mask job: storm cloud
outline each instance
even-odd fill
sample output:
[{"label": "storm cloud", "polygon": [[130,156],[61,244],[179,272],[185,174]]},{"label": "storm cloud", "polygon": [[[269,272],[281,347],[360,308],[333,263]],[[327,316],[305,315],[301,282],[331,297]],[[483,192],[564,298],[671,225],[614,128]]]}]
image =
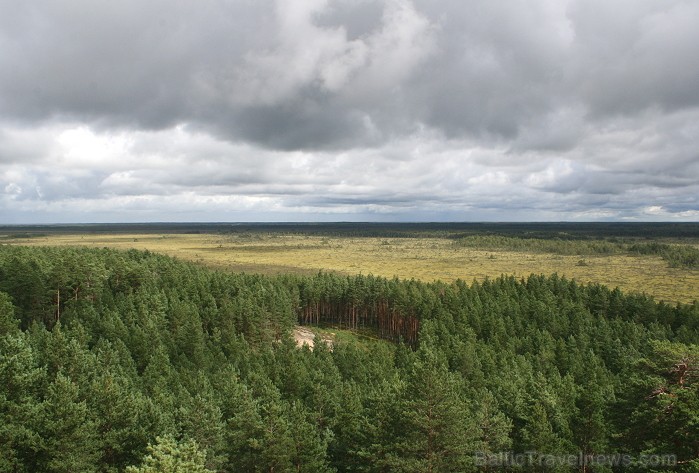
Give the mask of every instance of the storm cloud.
[{"label": "storm cloud", "polygon": [[0,218],[6,222],[206,220],[699,220],[699,3],[693,0],[538,0],[499,2],[488,0],[212,0],[188,1],[0,0]]}]

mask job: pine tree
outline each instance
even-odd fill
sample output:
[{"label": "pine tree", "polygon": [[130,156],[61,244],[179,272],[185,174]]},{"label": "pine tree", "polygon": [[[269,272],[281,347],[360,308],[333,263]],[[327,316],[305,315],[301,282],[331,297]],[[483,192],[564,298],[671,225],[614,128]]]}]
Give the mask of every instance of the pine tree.
[{"label": "pine tree", "polygon": [[290,427],[290,433],[293,443],[293,453],[291,459],[293,471],[300,473],[328,473],[332,471],[329,467],[326,456],[328,435],[330,431],[326,430],[319,433],[315,425],[308,419],[311,417],[300,402],[296,401],[291,404],[288,408],[288,416]]},{"label": "pine tree", "polygon": [[368,450],[372,424],[372,420],[368,419],[362,401],[366,394],[362,391],[362,387],[353,382],[347,382],[341,386],[341,396],[343,400],[338,409],[335,419],[335,425],[332,431],[333,435],[328,446],[328,453],[334,467],[339,471],[361,471],[361,468],[366,466],[360,452]]},{"label": "pine tree", "polygon": [[121,470],[127,466],[133,464],[141,458],[148,440],[153,435],[157,425],[157,415],[151,401],[144,396],[125,379],[121,376],[106,372],[99,376],[90,384],[88,401],[94,416],[94,420],[99,437],[100,464],[103,469],[116,468]]},{"label": "pine tree", "polygon": [[177,411],[179,430],[183,436],[196,441],[199,446],[207,451],[206,466],[215,470],[219,468],[224,460],[222,454],[225,446],[224,437],[224,424],[222,420],[222,413],[210,384],[206,378],[198,379],[195,394],[187,396],[185,400]]},{"label": "pine tree", "polygon": [[225,433],[227,460],[226,466],[228,471],[257,471],[257,456],[261,447],[259,438],[263,429],[263,422],[259,410],[259,406],[250,390],[232,376],[223,387],[223,404],[222,409],[223,417],[227,422]]},{"label": "pine tree", "polygon": [[78,471],[87,473],[97,471],[97,465],[99,457],[99,444],[96,428],[86,402],[79,398],[78,386],[67,377],[59,372],[53,382],[49,385],[46,399],[40,407],[39,432],[43,440],[38,459],[37,471],[42,471],[54,473],[73,473]]},{"label": "pine tree", "polygon": [[262,429],[252,441],[258,450],[257,460],[261,471],[271,473],[285,471],[292,471],[295,446],[292,434],[292,427],[288,418],[285,414],[285,406],[279,398],[271,398],[266,400],[261,404],[260,409],[262,424]]},{"label": "pine tree", "polygon": [[187,440],[179,442],[170,436],[156,437],[156,445],[148,445],[148,453],[144,458],[140,467],[130,466],[126,468],[126,473],[203,473],[214,472],[205,467],[206,453],[200,449],[195,441],[191,440]]},{"label": "pine tree", "polygon": [[39,391],[45,376],[45,371],[38,367],[33,351],[24,332],[0,337],[0,472],[4,473],[28,471],[24,469],[29,465],[39,449],[41,440],[37,427],[37,422],[40,412]]},{"label": "pine tree", "polygon": [[512,421],[500,411],[497,401],[490,391],[485,390],[478,393],[476,400],[477,406],[475,417],[478,435],[477,444],[477,451],[484,455],[489,455],[507,452],[511,447],[512,441],[509,435],[513,427]]},{"label": "pine tree", "polygon": [[19,328],[19,321],[15,316],[15,309],[10,296],[6,293],[0,291],[0,337],[18,330]]},{"label": "pine tree", "polygon": [[636,378],[631,380],[622,405],[627,416],[625,423],[626,427],[625,440],[636,447],[641,447],[645,453],[664,454],[673,453],[686,471],[696,471],[699,467],[699,347],[693,345],[689,346],[665,341],[653,343],[648,358],[639,361],[639,367],[643,370]]},{"label": "pine tree", "polygon": [[589,353],[582,360],[581,371],[577,385],[576,411],[572,425],[575,441],[580,451],[585,455],[592,455],[610,451],[611,424],[608,418],[608,408],[614,401],[614,392],[612,382],[607,372],[600,363],[598,358]]},{"label": "pine tree", "polygon": [[552,425],[552,420],[544,401],[540,400],[535,400],[529,407],[526,417],[526,423],[521,431],[523,451],[530,452],[530,457],[533,463],[529,465],[534,471],[567,471],[565,466],[561,465],[548,465],[544,462],[548,454],[556,455],[565,454],[569,454],[572,450],[566,447],[566,443],[554,429]]},{"label": "pine tree", "polygon": [[448,371],[444,360],[425,344],[421,347],[401,398],[399,411],[398,430],[393,432],[395,442],[386,459],[388,465],[397,470],[408,472],[462,472],[473,468],[473,454],[476,449],[477,431],[467,405],[462,396],[463,386],[456,375]]}]

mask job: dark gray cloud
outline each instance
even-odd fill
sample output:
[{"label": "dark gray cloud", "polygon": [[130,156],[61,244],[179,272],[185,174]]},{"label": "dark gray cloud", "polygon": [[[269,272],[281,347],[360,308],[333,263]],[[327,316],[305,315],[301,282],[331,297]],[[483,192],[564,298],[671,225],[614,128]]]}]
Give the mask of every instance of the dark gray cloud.
[{"label": "dark gray cloud", "polygon": [[140,218],[157,214],[208,219],[243,218],[336,218],[557,219],[698,219],[699,145],[699,3],[693,0],[546,0],[499,2],[488,0],[202,0],[198,2],[77,0],[0,1],[0,215],[16,220]]}]

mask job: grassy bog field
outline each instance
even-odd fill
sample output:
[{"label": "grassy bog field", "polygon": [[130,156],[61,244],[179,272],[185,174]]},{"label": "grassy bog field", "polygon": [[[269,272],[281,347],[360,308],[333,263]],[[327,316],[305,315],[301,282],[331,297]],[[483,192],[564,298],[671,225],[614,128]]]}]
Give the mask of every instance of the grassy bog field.
[{"label": "grassy bog field", "polygon": [[[65,233],[61,232],[36,235],[4,236],[4,244],[102,247],[149,250],[209,266],[237,272],[272,274],[288,272],[310,274],[325,271],[343,274],[368,274],[426,281],[482,280],[506,274],[524,277],[532,273],[541,274],[554,273],[586,283],[593,282],[619,288],[627,292],[644,292],[667,302],[690,302],[699,298],[699,270],[691,267],[673,267],[658,254],[630,253],[617,244],[609,244],[600,252],[596,240],[561,250],[559,245],[525,243],[514,246],[511,240],[461,240],[433,234],[392,237],[318,234],[310,231],[305,234],[261,231],[229,233]],[[683,240],[684,247],[697,248],[695,240]]]}]

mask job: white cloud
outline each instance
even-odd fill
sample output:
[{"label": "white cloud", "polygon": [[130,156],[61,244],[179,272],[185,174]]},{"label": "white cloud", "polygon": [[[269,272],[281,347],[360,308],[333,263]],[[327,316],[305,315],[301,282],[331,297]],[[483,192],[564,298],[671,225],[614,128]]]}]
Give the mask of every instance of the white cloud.
[{"label": "white cloud", "polygon": [[276,5],[276,33],[273,45],[246,53],[243,66],[234,72],[230,94],[234,103],[245,105],[274,105],[294,97],[303,89],[319,85],[323,92],[356,95],[355,87],[363,94],[388,91],[399,86],[432,49],[430,21],[418,12],[409,0],[391,0],[386,2],[380,28],[365,37],[349,40],[345,26],[317,26],[315,19],[330,7],[328,0],[277,0]]},{"label": "white cloud", "polygon": [[109,3],[55,1],[0,3],[0,214],[5,220],[238,219],[392,218],[401,219],[699,219],[699,119],[698,4],[688,0],[576,0],[497,3],[489,0],[267,0],[223,3],[213,0],[190,3],[120,1]]}]

